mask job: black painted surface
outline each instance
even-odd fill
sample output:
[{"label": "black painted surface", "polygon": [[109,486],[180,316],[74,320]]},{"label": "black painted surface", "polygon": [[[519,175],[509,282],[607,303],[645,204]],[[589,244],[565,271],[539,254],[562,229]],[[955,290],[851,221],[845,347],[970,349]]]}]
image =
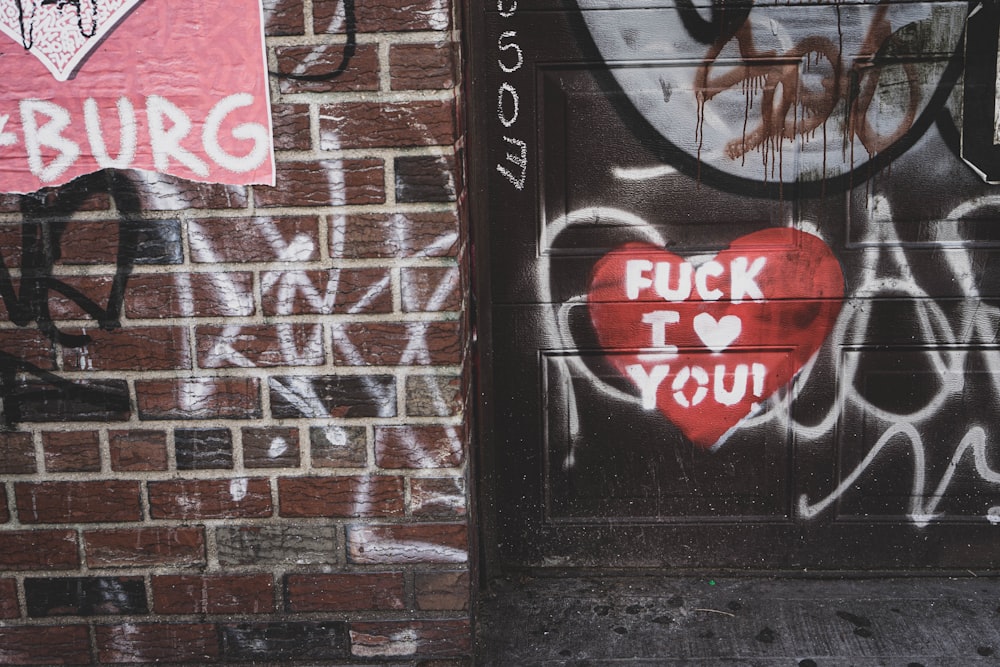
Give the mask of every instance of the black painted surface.
[{"label": "black painted surface", "polygon": [[[396,406],[394,401],[396,381],[393,376],[384,375],[352,376],[333,375],[312,377],[290,376],[273,377],[269,379],[272,416],[276,418],[292,418],[343,417],[347,418],[370,417],[391,417],[396,415]],[[292,402],[288,400],[288,393],[275,389],[275,385],[293,388],[301,384],[308,385],[308,391],[302,390],[303,395],[315,396],[316,406],[307,401]],[[293,391],[293,396],[301,392]]]},{"label": "black painted surface", "polygon": [[47,382],[39,380],[24,380],[4,388],[4,415],[13,422],[111,422],[127,420],[131,413],[127,383],[123,380],[67,381],[51,373],[32,368],[28,370]]},{"label": "black painted surface", "polygon": [[[676,104],[678,88],[651,86],[642,99],[615,77],[623,69],[663,71],[665,83],[694,80],[707,48],[669,51],[673,33],[660,35],[665,46],[654,54],[627,47],[642,41],[629,25],[603,38],[625,40],[613,62],[604,62],[606,44],[589,34],[587,21],[640,15],[652,18],[675,3],[605,2],[588,17],[565,3],[491,5],[472,21],[482,47],[473,63],[474,137],[479,139],[473,190],[485,193],[475,237],[484,292],[480,319],[483,354],[482,404],[484,543],[496,568],[604,567],[867,570],[996,569],[995,525],[1000,516],[994,412],[1000,401],[996,334],[1000,301],[1000,197],[959,156],[963,118],[950,97],[964,67],[961,45],[965,4],[933,3],[931,18],[895,28],[868,60],[845,60],[857,89],[836,91],[858,124],[895,121],[898,104],[916,104],[904,132],[868,129],[868,147],[877,145],[871,134],[895,139],[854,160],[837,132],[790,143],[783,173],[762,180],[740,175],[739,160],[723,171],[698,158],[698,135],[669,139],[642,114],[641,104]],[[698,264],[747,234],[784,225],[818,235],[828,244],[843,270],[845,295],[839,319],[810,367],[767,402],[767,420],[748,419],[714,450],[699,448],[659,411],[641,408],[638,389],[605,359],[630,350],[602,350],[586,301],[593,269],[603,256],[626,242],[661,238],[663,247]],[[782,19],[807,25],[836,3],[809,8],[757,3],[755,29],[781,35]],[[807,143],[852,166],[822,179],[793,158]],[[866,107],[861,89],[868,72],[880,72],[880,101]],[[802,72],[823,71],[819,58],[797,60],[788,37],[785,54]],[[886,3],[870,2],[845,10],[844,19],[874,16]],[[815,21],[815,36],[837,44],[837,23]],[[773,54],[746,59],[764,75],[774,67]],[[747,133],[755,126],[757,107],[747,107]],[[701,22],[713,15],[708,3],[697,3]]]},{"label": "black painted surface", "polygon": [[68,578],[25,578],[24,585],[27,610],[29,617],[116,615],[149,613],[143,578],[139,577],[72,577]]},{"label": "black painted surface", "polygon": [[177,429],[174,431],[175,441],[176,462],[178,470],[219,469],[231,469],[233,465],[233,452],[232,433],[227,429]]},{"label": "black painted surface", "polygon": [[343,622],[320,622],[301,621],[297,622],[251,623],[225,625],[221,627],[222,653],[224,660],[273,660],[278,661],[301,660],[334,660],[349,657],[347,625]]}]

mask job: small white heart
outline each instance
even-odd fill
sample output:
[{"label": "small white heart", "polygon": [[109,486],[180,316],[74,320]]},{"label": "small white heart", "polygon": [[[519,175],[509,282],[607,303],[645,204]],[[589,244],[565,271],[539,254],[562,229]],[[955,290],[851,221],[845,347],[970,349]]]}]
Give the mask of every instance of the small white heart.
[{"label": "small white heart", "polygon": [[720,352],[724,350],[740,335],[742,328],[742,322],[740,318],[734,315],[727,315],[718,320],[708,313],[701,313],[693,319],[694,329],[706,347],[715,352]]}]

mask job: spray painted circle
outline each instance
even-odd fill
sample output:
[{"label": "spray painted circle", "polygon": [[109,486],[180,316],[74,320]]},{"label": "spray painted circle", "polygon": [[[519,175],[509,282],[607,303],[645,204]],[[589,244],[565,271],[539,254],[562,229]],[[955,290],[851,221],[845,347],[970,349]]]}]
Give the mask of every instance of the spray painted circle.
[{"label": "spray painted circle", "polygon": [[606,0],[578,0],[584,24],[611,77],[639,116],[675,150],[679,148],[697,165],[699,174],[773,185],[828,183],[864,169],[876,169],[915,142],[944,105],[960,69],[959,49],[967,10],[965,3],[859,3],[779,5],[715,0],[711,7],[695,7],[690,0],[668,0],[654,9],[637,2],[616,3],[617,11],[586,11],[610,8]]}]

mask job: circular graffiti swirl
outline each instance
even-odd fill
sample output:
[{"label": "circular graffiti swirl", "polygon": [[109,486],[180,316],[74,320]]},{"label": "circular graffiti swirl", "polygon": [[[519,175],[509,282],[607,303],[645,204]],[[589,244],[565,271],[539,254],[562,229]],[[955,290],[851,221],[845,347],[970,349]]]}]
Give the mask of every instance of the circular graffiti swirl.
[{"label": "circular graffiti swirl", "polygon": [[794,6],[715,0],[710,8],[696,8],[690,0],[673,0],[655,8],[627,5],[616,11],[586,11],[607,8],[605,0],[577,0],[584,50],[606,62],[606,70],[598,75],[631,128],[666,162],[705,182],[753,196],[769,197],[812,196],[864,181],[913,145],[939,116],[962,70],[962,37],[967,5],[959,3],[912,3],[802,4]]}]

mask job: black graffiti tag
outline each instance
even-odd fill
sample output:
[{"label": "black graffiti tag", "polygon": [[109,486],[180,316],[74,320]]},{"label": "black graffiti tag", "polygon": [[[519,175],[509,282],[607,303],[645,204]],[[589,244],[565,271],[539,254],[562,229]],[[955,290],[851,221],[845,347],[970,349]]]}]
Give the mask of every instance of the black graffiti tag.
[{"label": "black graffiti tag", "polygon": [[[105,331],[119,328],[126,287],[137,255],[142,227],[137,225],[140,209],[140,198],[134,185],[122,172],[108,171],[83,176],[64,188],[43,191],[19,197],[23,219],[21,230],[20,278],[14,278],[5,258],[0,257],[0,297],[11,322],[20,327],[34,326],[53,343],[68,347],[83,347],[92,339],[85,334],[73,334],[62,331],[53,319],[49,304],[54,292],[77,305]],[[54,268],[62,254],[62,238],[71,217],[93,193],[110,192],[119,214],[116,268],[106,302],[102,305],[54,275]],[[11,428],[22,419],[29,406],[48,401],[70,402],[97,405],[110,412],[128,412],[128,393],[116,382],[76,383],[35,365],[11,352],[0,351],[0,399],[2,403],[1,428]],[[27,382],[19,378],[22,374],[35,380]]]},{"label": "black graffiti tag", "polygon": [[330,81],[342,75],[347,69],[356,52],[357,46],[357,26],[355,4],[355,0],[343,0],[344,22],[344,27],[346,35],[344,49],[340,62],[337,67],[330,71],[316,74],[299,74],[283,72],[268,72],[278,78],[304,82],[321,82]]}]

